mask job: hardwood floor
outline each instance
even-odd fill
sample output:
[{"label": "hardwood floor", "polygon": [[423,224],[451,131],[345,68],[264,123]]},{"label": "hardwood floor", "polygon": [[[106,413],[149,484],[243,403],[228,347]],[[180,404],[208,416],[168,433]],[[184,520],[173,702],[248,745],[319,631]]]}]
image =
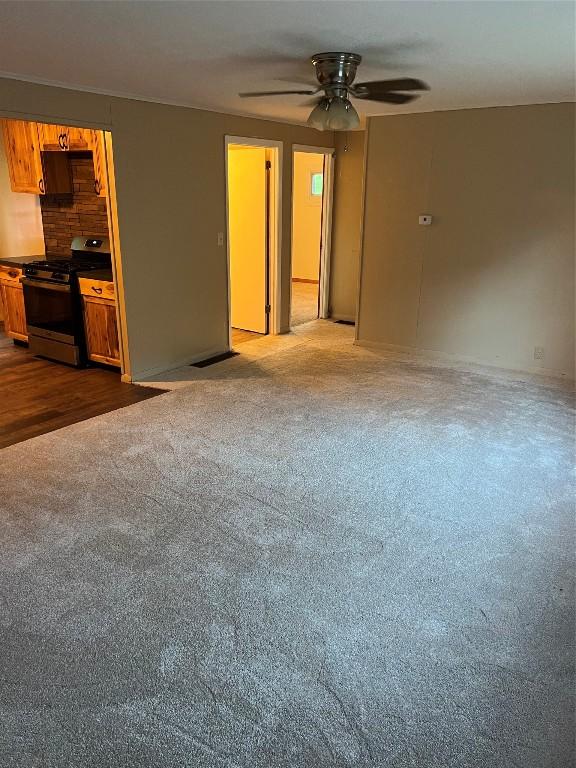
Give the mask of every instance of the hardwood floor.
[{"label": "hardwood floor", "polygon": [[253,332],[235,328],[232,328],[232,346],[234,347],[239,344],[250,341],[255,340],[253,339],[263,338],[264,334]]},{"label": "hardwood floor", "polygon": [[0,327],[0,422],[0,449],[38,435],[162,394],[163,390],[121,383],[119,372],[102,368],[78,369],[32,356],[25,347],[16,346],[2,332]]},{"label": "hardwood floor", "polygon": [[[318,306],[319,286],[317,282],[307,281],[293,280],[292,284],[291,307],[291,318],[290,327],[292,328],[298,325],[309,322],[318,318]],[[232,347],[235,348],[236,346],[245,342],[264,337],[266,335],[235,328],[232,328]]]}]

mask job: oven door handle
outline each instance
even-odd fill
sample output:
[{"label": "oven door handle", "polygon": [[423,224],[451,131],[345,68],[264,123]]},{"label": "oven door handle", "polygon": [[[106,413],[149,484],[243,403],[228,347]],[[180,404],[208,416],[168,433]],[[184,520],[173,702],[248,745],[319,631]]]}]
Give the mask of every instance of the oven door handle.
[{"label": "oven door handle", "polygon": [[68,284],[61,284],[47,281],[36,280],[21,276],[20,281],[23,285],[31,287],[70,293],[72,287]]}]

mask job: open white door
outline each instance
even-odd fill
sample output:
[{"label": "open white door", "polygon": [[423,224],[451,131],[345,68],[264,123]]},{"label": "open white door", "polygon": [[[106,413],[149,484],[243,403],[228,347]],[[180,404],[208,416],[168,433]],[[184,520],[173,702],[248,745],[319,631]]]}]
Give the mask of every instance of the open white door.
[{"label": "open white door", "polygon": [[[297,154],[302,153],[320,154],[324,155],[322,187],[322,207],[320,253],[319,295],[318,304],[318,318],[326,319],[330,316],[329,297],[332,218],[334,174],[334,158],[335,152],[334,148],[299,145],[294,144],[293,149],[293,179],[295,175],[295,164]],[[294,233],[294,186],[293,188],[292,207],[293,211],[292,254],[292,265],[295,261],[294,246],[295,242]]]},{"label": "open white door", "polygon": [[231,327],[264,334],[268,332],[268,210],[268,189],[266,148],[228,145],[228,195]]}]

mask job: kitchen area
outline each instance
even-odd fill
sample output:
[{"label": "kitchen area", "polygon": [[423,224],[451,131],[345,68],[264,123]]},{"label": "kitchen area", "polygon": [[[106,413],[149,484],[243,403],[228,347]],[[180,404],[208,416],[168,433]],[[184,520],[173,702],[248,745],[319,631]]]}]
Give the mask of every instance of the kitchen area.
[{"label": "kitchen area", "polygon": [[110,203],[107,162],[104,132],[88,128],[6,119],[1,121],[0,174],[0,392],[5,406],[0,417],[0,447],[160,393],[121,382],[121,350],[116,286],[113,269],[110,230]]}]

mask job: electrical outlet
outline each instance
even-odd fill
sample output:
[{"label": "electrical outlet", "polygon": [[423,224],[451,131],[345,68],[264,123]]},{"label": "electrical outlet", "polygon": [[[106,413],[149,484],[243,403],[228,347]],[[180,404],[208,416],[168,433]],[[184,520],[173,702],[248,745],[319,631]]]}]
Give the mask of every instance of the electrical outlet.
[{"label": "electrical outlet", "polygon": [[218,232],[217,237],[217,245],[219,246],[223,246],[224,244],[224,233],[222,232]]},{"label": "electrical outlet", "polygon": [[540,346],[535,346],[534,349],[534,360],[536,360],[540,361],[544,360],[545,354],[545,352],[544,347]]}]

